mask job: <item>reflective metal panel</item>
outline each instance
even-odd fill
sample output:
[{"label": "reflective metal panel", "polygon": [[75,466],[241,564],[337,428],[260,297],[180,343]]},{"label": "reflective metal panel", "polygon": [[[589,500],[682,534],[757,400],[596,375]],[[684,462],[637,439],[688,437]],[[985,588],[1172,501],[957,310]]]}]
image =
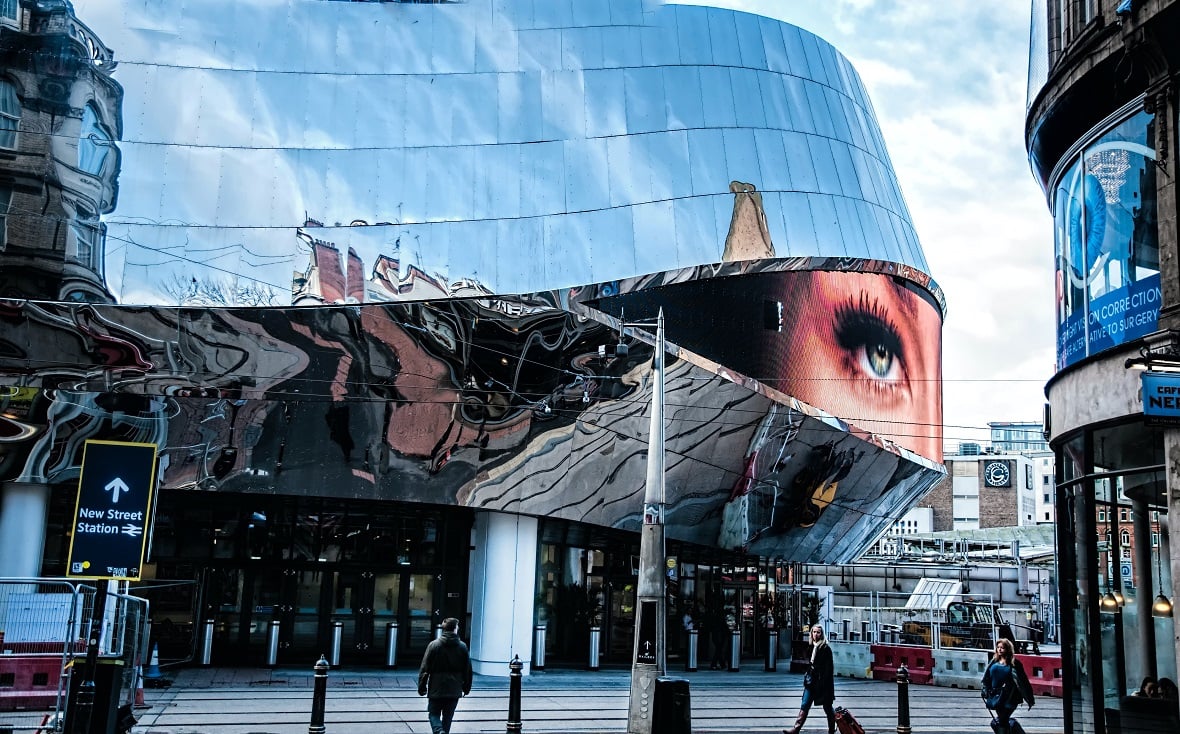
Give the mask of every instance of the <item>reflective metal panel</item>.
[{"label": "reflective metal panel", "polygon": [[[859,244],[824,239],[835,230],[818,226],[814,249],[820,252],[862,251],[877,258],[903,253],[906,265],[925,267],[861,84],[846,60],[814,35],[767,19],[718,9],[600,0],[535,4],[526,0],[475,0],[460,4],[212,1],[185,6],[158,0],[81,0],[40,5],[82,22],[118,64],[103,67],[118,89],[99,115],[119,153],[119,167],[99,172],[120,194],[108,204],[53,216],[100,218],[107,237],[80,236],[80,249],[40,242],[44,250],[79,251],[91,260],[89,284],[72,289],[70,298],[153,303],[174,303],[175,280],[194,277],[207,291],[224,277],[256,281],[244,291],[307,292],[308,284],[287,285],[283,267],[294,273],[312,267],[296,233],[305,220],[390,228],[375,238],[388,243],[413,239],[431,254],[441,284],[431,297],[447,297],[450,284],[475,276],[464,264],[484,259],[464,222],[584,216],[602,207],[647,207],[654,201],[685,196],[727,195],[732,180],[789,197],[821,192],[868,199],[901,219],[903,229]],[[670,233],[642,258],[619,256],[628,236],[561,243],[587,252],[572,260],[545,239],[544,257],[563,259],[552,267],[502,267],[486,286],[500,292],[523,292],[593,280],[573,263],[633,263],[628,267],[685,267],[719,260],[724,242]],[[833,139],[837,156],[787,137],[780,153],[767,150],[769,129],[813,133]],[[669,144],[645,136],[689,129],[688,157],[665,158]],[[378,263],[388,252],[368,246],[357,250],[364,278],[379,283]],[[525,228],[531,232],[587,231],[580,224],[543,221]],[[63,287],[24,285],[20,291],[35,297],[63,298]],[[234,272],[225,265],[256,258],[275,264],[269,269]],[[536,282],[525,273],[568,273],[562,284]],[[862,149],[872,162],[869,188],[857,160]],[[716,213],[728,208],[728,200],[701,203]],[[508,245],[500,256],[511,262],[521,249]],[[781,209],[767,213],[771,223],[787,218]],[[264,33],[240,34],[242,27],[266,29]],[[638,275],[621,267],[614,277]]]},{"label": "reflective metal panel", "polygon": [[[209,0],[44,0],[20,5],[21,29],[0,36],[0,103],[12,125],[0,129],[6,230],[0,257],[0,370],[4,420],[23,423],[5,442],[0,480],[69,481],[82,437],[151,441],[165,447],[168,488],[405,499],[527,512],[620,527],[639,523],[630,499],[642,479],[650,339],[629,332],[630,358],[597,351],[620,340],[622,303],[673,309],[670,398],[676,404],[671,537],[801,559],[848,560],[940,475],[938,440],[899,432],[898,423],[940,426],[939,399],[900,380],[911,372],[936,387],[943,294],[931,278],[865,93],[850,65],[822,40],[791,26],[726,10],[618,0],[480,0],[449,4]],[[72,50],[26,58],[24,47]],[[63,194],[45,204],[46,185]],[[852,373],[808,375],[801,368]]]},{"label": "reflective metal panel", "polygon": [[[707,20],[709,39],[709,46],[713,51],[713,64],[738,67],[744,65],[738,41],[737,30],[734,20],[734,14],[715,14],[708,14]],[[700,9],[691,9],[685,8],[687,14],[694,14],[699,13]]]},{"label": "reflective metal panel", "polygon": [[[896,285],[888,263],[847,263],[858,271],[817,271],[817,262],[764,261],[779,267],[759,271],[757,263],[661,274],[662,282],[618,284],[522,298],[498,298],[469,283],[469,296],[415,303],[263,309],[90,306],[21,302],[1,310],[0,369],[38,383],[38,388],[6,388],[0,396],[5,424],[6,428],[4,479],[60,484],[77,473],[83,437],[160,444],[161,474],[167,489],[402,500],[522,512],[633,530],[641,523],[633,498],[647,471],[644,456],[650,400],[650,333],[627,331],[628,355],[599,352],[621,339],[612,315],[624,309],[642,318],[656,304],[675,316],[668,340],[694,345],[671,352],[667,376],[669,536],[677,539],[799,560],[849,561],[891,523],[894,510],[914,500],[943,475],[940,467],[897,445],[917,440],[897,428],[900,420],[925,425],[938,403],[937,382],[921,379],[924,358],[913,337],[925,329],[936,358],[941,308]],[[798,294],[783,331],[767,341],[761,298]],[[867,316],[847,314],[846,297],[897,335],[824,338],[825,327],[863,329]],[[857,396],[853,381],[824,372],[847,367],[895,384]],[[839,359],[802,345],[826,342],[826,349],[866,350],[880,338],[896,352],[872,348],[871,359]],[[839,416],[784,393],[833,391]],[[815,358],[782,362],[778,349]],[[718,359],[737,365],[741,373],[718,367]],[[719,299],[734,308],[709,309]]]},{"label": "reflective metal panel", "polygon": [[699,69],[692,67],[668,66],[661,69],[664,79],[665,92],[668,102],[668,125],[671,130],[687,129],[691,130],[705,127],[704,104]]}]

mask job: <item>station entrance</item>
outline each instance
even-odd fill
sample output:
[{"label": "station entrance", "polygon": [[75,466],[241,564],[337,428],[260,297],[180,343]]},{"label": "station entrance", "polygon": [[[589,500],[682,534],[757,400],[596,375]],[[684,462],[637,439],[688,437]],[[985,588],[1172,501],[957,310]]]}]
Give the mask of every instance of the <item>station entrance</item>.
[{"label": "station entrance", "polygon": [[[262,665],[268,662],[277,637],[277,664],[313,664],[320,655],[337,649],[341,665],[385,664],[391,633],[395,640],[394,656],[403,664],[420,656],[444,617],[465,618],[471,512],[463,508],[444,508],[407,503],[346,501],[317,498],[172,492],[163,492],[158,507],[152,558],[155,580],[142,583],[135,591],[151,600],[154,620],[153,638],[160,644],[161,660],[201,662],[201,654],[211,654],[212,665]],[[211,652],[203,649],[211,633]]]}]

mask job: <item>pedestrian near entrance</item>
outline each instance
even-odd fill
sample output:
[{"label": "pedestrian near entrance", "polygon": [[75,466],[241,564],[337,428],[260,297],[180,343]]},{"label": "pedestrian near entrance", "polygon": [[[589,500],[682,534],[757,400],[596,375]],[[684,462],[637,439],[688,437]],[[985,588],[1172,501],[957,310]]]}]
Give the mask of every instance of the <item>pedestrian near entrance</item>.
[{"label": "pedestrian near entrance", "polygon": [[993,659],[989,664],[982,679],[982,695],[988,708],[994,711],[996,719],[995,734],[1010,734],[1012,727],[1010,720],[1019,704],[1024,702],[1031,708],[1035,701],[1032,689],[1022,665],[1014,655],[1014,645],[1010,640],[1001,638],[997,642]]},{"label": "pedestrian near entrance", "polygon": [[711,645],[711,655],[710,670],[725,670],[728,666],[728,657],[732,639],[731,628],[727,622],[724,610],[720,608],[716,608],[708,614],[706,623]]},{"label": "pedestrian near entrance", "polygon": [[428,716],[433,734],[449,734],[455,711],[460,698],[470,693],[473,677],[473,673],[467,646],[459,639],[458,632],[459,621],[454,618],[446,618],[441,624],[441,636],[427,645],[420,667],[418,682],[418,695],[428,697]]},{"label": "pedestrian near entrance", "polygon": [[827,717],[828,734],[834,734],[836,726],[835,712],[833,707],[834,697],[834,662],[832,649],[826,640],[822,627],[817,624],[812,626],[810,633],[812,648],[809,668],[804,678],[804,691],[798,714],[793,727],[783,730],[785,734],[797,734],[801,731],[813,704],[821,704]]}]

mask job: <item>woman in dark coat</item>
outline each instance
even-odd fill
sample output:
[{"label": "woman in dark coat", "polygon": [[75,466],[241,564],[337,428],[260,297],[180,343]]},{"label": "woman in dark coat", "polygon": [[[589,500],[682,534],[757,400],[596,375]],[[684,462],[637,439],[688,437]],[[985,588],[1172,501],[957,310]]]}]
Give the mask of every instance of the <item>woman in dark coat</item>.
[{"label": "woman in dark coat", "polygon": [[999,726],[996,730],[1000,734],[1008,734],[1010,727],[1010,720],[1019,704],[1024,702],[1031,708],[1034,704],[1035,698],[1026,674],[1019,660],[1015,658],[1013,644],[1010,640],[1001,638],[997,642],[994,656],[984,674],[982,681],[983,694],[988,708],[994,710]]},{"label": "woman in dark coat", "polygon": [[804,679],[804,691],[797,718],[792,728],[783,730],[785,734],[799,734],[806,720],[812,704],[819,703],[826,713],[829,734],[835,733],[834,691],[834,663],[832,649],[825,639],[823,629],[818,624],[811,627],[812,652],[809,669]]}]

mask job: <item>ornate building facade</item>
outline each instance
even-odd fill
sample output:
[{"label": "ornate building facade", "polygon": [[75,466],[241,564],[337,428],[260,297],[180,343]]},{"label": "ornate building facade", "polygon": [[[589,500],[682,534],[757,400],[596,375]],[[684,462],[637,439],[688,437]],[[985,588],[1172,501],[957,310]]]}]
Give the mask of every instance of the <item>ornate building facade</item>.
[{"label": "ornate building facade", "polygon": [[1033,173],[1044,189],[1055,226],[1058,372],[1048,385],[1047,435],[1054,450],[1067,732],[1130,732],[1171,730],[1180,725],[1176,700],[1153,702],[1133,695],[1146,677],[1176,679],[1180,643],[1172,609],[1180,576],[1180,546],[1174,534],[1180,503],[1177,433],[1151,404],[1155,380],[1166,390],[1179,359],[1180,272],[1177,268],[1177,75],[1180,68],[1180,4],[1169,0],[1086,0],[1034,3],[1026,141]]}]

